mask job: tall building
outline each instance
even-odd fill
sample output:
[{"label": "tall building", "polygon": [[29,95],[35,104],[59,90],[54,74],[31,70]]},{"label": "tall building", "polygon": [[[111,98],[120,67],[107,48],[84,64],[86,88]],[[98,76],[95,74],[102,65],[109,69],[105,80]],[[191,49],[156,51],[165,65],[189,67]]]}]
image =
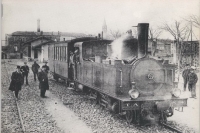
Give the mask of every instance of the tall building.
[{"label": "tall building", "polygon": [[105,19],[104,18],[104,22],[102,27],[102,31],[103,35],[102,34],[103,39],[107,39],[107,27]]}]

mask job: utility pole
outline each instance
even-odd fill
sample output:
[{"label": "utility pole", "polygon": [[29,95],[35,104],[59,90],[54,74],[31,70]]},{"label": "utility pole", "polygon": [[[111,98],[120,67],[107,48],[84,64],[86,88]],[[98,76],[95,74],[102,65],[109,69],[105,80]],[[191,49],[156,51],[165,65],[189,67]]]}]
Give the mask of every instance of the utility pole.
[{"label": "utility pole", "polygon": [[191,34],[191,65],[193,65],[193,59],[194,55],[193,54],[195,53],[192,53],[192,49],[193,51],[192,46],[193,48],[192,39],[192,20],[191,23],[191,32],[190,30]]}]

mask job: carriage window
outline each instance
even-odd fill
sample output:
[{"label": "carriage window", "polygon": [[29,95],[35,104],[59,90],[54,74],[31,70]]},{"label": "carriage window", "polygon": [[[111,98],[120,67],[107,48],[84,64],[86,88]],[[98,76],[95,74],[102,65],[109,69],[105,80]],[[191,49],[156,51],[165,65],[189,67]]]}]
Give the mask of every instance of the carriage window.
[{"label": "carriage window", "polygon": [[60,48],[60,61],[62,61],[62,45]]},{"label": "carriage window", "polygon": [[64,48],[63,45],[61,51],[62,49],[61,60],[62,62],[64,59],[63,60],[64,56]]},{"label": "carriage window", "polygon": [[67,51],[67,47],[65,47],[65,60],[67,63],[67,56],[68,58]]},{"label": "carriage window", "polygon": [[57,47],[57,60],[59,60],[59,47]]},{"label": "carriage window", "polygon": [[61,62],[62,54],[62,47],[60,47],[60,60]]},{"label": "carriage window", "polygon": [[55,47],[55,61],[57,58],[57,47]]},{"label": "carriage window", "polygon": [[55,60],[57,60],[57,47],[55,47]]},{"label": "carriage window", "polygon": [[60,47],[60,59],[62,62],[62,47]]},{"label": "carriage window", "polygon": [[62,61],[62,45],[60,48],[60,61]]},{"label": "carriage window", "polygon": [[59,50],[57,46],[57,52],[56,56],[57,54],[56,60],[58,60],[58,58]]},{"label": "carriage window", "polygon": [[60,47],[58,47],[58,60],[60,60]]},{"label": "carriage window", "polygon": [[63,57],[63,60],[61,61],[65,61],[65,47],[64,46],[62,47],[63,51],[63,55],[62,53]]},{"label": "carriage window", "polygon": [[65,47],[63,47],[63,61],[67,60],[66,59],[66,56]]},{"label": "carriage window", "polygon": [[55,59],[55,46],[54,48],[54,61]]},{"label": "carriage window", "polygon": [[62,48],[63,52],[62,57],[62,61],[65,61],[65,47],[63,46]]}]

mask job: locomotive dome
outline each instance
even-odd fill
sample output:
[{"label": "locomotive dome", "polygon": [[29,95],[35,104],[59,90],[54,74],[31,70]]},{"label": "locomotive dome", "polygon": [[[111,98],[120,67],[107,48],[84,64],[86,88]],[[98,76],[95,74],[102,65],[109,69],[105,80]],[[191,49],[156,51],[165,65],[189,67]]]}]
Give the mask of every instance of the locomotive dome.
[{"label": "locomotive dome", "polygon": [[136,87],[140,93],[141,94],[153,94],[153,96],[155,92],[159,90],[163,87],[163,84],[165,79],[165,75],[164,70],[162,66],[159,62],[154,59],[148,58],[142,58],[135,62],[131,70],[130,76],[130,80],[136,82]]}]

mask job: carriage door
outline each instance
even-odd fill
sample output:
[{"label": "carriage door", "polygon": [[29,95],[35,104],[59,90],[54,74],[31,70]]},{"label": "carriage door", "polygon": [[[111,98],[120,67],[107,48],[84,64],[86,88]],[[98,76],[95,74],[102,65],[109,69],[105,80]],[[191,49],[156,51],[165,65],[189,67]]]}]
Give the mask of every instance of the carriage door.
[{"label": "carriage door", "polygon": [[38,51],[36,50],[34,50],[34,59],[37,58],[38,58]]}]

